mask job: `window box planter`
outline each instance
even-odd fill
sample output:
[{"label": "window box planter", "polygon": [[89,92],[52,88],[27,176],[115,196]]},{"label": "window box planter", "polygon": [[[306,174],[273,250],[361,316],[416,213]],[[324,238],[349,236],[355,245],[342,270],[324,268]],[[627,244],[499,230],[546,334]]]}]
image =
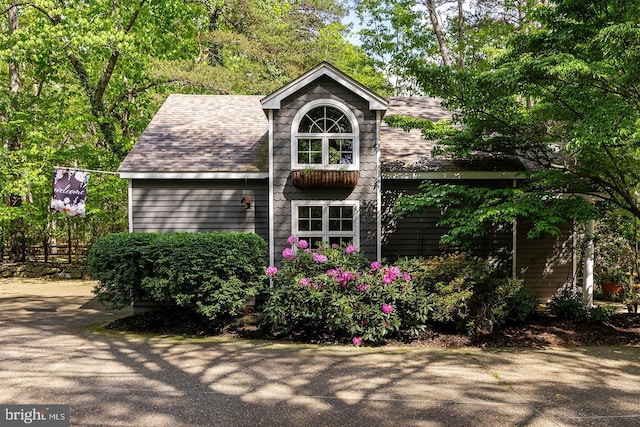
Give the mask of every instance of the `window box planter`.
[{"label": "window box planter", "polygon": [[314,188],[327,189],[345,189],[354,188],[357,184],[359,177],[359,171],[329,170],[306,170],[292,170],[290,175],[294,186],[301,189],[310,189]]}]

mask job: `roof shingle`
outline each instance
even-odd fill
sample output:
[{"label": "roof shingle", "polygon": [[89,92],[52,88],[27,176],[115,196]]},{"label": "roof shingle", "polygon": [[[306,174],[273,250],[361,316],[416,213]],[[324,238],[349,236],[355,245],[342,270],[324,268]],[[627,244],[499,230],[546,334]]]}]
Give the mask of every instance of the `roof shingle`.
[{"label": "roof shingle", "polygon": [[[174,95],[169,96],[120,166],[119,172],[268,172],[268,122],[261,105],[262,96],[232,95]],[[526,169],[518,159],[481,156],[468,160],[457,160],[430,156],[436,142],[424,140],[419,130],[407,132],[390,127],[383,122],[381,128],[381,164],[383,172],[516,171],[521,171]],[[451,113],[440,106],[440,99],[424,97],[390,97],[386,116],[395,114],[424,118],[434,121],[451,118]]]}]

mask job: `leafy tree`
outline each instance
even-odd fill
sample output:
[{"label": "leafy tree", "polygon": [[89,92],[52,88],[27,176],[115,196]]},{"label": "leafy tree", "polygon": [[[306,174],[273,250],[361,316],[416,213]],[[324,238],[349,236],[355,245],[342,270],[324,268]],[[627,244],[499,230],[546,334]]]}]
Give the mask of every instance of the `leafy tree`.
[{"label": "leafy tree", "polygon": [[[474,228],[460,234],[478,234],[486,224],[526,217],[533,225],[530,235],[534,237],[544,232],[557,233],[561,223],[595,216],[594,208],[581,195],[591,196],[627,211],[638,219],[640,215],[637,194],[640,177],[637,166],[640,137],[640,93],[636,84],[640,79],[640,66],[637,60],[640,49],[640,9],[637,4],[620,0],[596,1],[580,1],[564,0],[536,8],[530,16],[539,24],[511,37],[506,50],[485,70],[456,70],[430,67],[417,61],[412,64],[412,71],[427,93],[444,97],[446,106],[455,111],[457,127],[440,132],[440,145],[436,153],[462,158],[479,154],[498,156],[517,156],[525,160],[533,171],[521,187],[491,192],[487,189],[463,188],[425,184],[426,192],[402,202],[401,210],[406,213],[437,205],[451,196],[456,200],[465,198],[464,209],[455,209],[456,203],[450,204],[445,221],[453,221]],[[426,126],[423,122],[399,121],[404,127]]]},{"label": "leafy tree", "polygon": [[32,0],[0,2],[0,9],[5,19],[0,21],[0,86],[8,89],[0,92],[0,248],[10,247],[13,259],[24,259],[31,245],[48,245],[57,238],[67,239],[70,231],[75,240],[87,243],[106,233],[126,229],[127,201],[126,182],[112,176],[92,174],[87,205],[88,219],[70,219],[48,211],[53,165],[59,165],[111,171],[115,170],[169,92],[228,93],[268,93],[323,60],[329,60],[376,90],[385,92],[387,84],[360,49],[343,41],[344,26],[337,22],[346,12],[337,0],[279,1],[275,0],[140,0],[119,2],[108,0],[66,0],[62,1]]}]

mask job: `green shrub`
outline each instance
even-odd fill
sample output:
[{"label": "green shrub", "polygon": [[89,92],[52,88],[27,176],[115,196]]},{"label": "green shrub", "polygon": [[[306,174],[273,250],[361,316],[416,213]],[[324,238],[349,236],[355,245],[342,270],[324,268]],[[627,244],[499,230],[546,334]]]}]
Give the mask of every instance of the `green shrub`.
[{"label": "green shrub", "polygon": [[415,259],[411,261],[413,278],[417,285],[427,293],[431,303],[431,319],[437,323],[455,325],[471,334],[491,332],[495,327],[510,322],[522,322],[534,314],[538,303],[537,298],[525,288],[523,281],[509,278],[506,274],[495,269],[485,260],[461,252],[423,259]]},{"label": "green shrub", "polygon": [[[272,266],[273,284],[263,308],[263,325],[276,335],[291,338],[302,336],[319,336],[332,340],[351,339],[358,346],[361,342],[380,343],[389,333],[403,330],[415,334],[425,326],[429,310],[427,295],[417,293],[409,275],[397,268],[368,262],[353,246],[331,246],[323,243],[313,251],[308,250],[306,241],[297,242],[295,238],[290,238],[289,242],[294,248],[285,248],[283,265],[278,272]],[[295,251],[297,245],[302,245]]]},{"label": "green shrub", "polygon": [[583,321],[588,321],[594,323],[603,323],[609,320],[615,312],[615,308],[607,306],[592,306],[589,301],[577,287],[565,286],[558,291],[550,300],[547,306],[550,312],[558,318]]},{"label": "green shrub", "polygon": [[116,233],[97,240],[89,252],[88,263],[89,275],[100,282],[94,291],[100,300],[108,302],[117,307],[123,307],[135,300],[149,300],[189,308],[211,319],[234,315],[243,307],[248,296],[256,295],[264,282],[266,244],[261,237],[250,233]]},{"label": "green shrub", "polygon": [[587,319],[590,308],[590,303],[580,291],[570,286],[565,286],[558,291],[549,301],[547,307],[552,314],[562,319],[585,320]]},{"label": "green shrub", "polygon": [[492,276],[495,272],[487,262],[461,254],[425,259],[401,259],[393,266],[367,262],[353,247],[321,245],[314,251],[308,250],[306,242],[297,242],[294,236],[287,241],[293,246],[283,251],[284,260],[279,271],[274,267],[269,267],[267,273],[273,276],[272,287],[263,309],[263,325],[276,335],[291,338],[307,338],[313,334],[328,340],[345,340],[351,338],[356,345],[362,342],[379,343],[391,333],[417,335],[434,323],[458,325],[472,333],[490,330],[496,325],[515,320],[523,320],[535,311],[537,299],[525,290],[521,281]]}]

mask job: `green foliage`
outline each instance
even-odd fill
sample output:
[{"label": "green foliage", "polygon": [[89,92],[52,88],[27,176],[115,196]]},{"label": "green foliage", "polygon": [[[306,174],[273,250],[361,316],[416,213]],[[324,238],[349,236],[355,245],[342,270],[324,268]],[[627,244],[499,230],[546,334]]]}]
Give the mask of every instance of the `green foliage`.
[{"label": "green foliage", "polygon": [[186,307],[212,320],[234,316],[243,308],[247,297],[256,295],[263,285],[266,247],[264,240],[253,233],[116,233],[97,240],[89,252],[88,269],[90,276],[100,282],[94,291],[101,301],[109,302],[115,307],[123,307],[136,300],[147,300],[165,303],[169,302],[181,307]]},{"label": "green foliage", "polygon": [[515,32],[504,47],[486,65],[460,69],[437,67],[420,60],[412,61],[408,66],[424,93],[444,98],[444,106],[456,112],[452,121],[455,131],[441,136],[435,153],[466,160],[478,155],[509,159],[522,158],[531,173],[517,190],[490,193],[488,189],[471,191],[467,188],[457,190],[428,188],[424,199],[438,197],[435,191],[446,190],[452,195],[467,193],[472,200],[485,191],[489,203],[448,206],[450,218],[460,215],[453,227],[468,227],[459,234],[469,234],[487,220],[507,221],[516,214],[524,213],[532,227],[530,236],[556,231],[559,224],[596,216],[578,197],[566,198],[566,194],[592,194],[640,218],[640,209],[635,193],[640,185],[637,165],[640,115],[640,98],[634,84],[640,79],[640,68],[632,55],[640,49],[639,9],[634,3],[613,0],[601,2],[556,1],[527,11],[526,20],[533,24],[527,31]]},{"label": "green foliage", "polygon": [[456,325],[472,334],[491,331],[495,327],[510,321],[523,321],[535,311],[537,299],[524,289],[522,282],[501,277],[483,261],[462,254],[425,259],[403,259],[393,266],[367,262],[356,252],[351,253],[344,247],[333,247],[323,244],[314,251],[306,251],[304,247],[287,253],[279,272],[273,266],[266,272],[273,276],[273,283],[263,310],[263,325],[276,335],[294,339],[352,340],[358,346],[361,341],[376,344],[381,342],[392,333],[402,336],[416,336],[433,325]]},{"label": "green foliage", "polygon": [[548,303],[548,308],[551,313],[562,319],[566,319],[582,321],[589,321],[595,323],[605,323],[615,312],[615,307],[599,306],[593,307],[579,289],[567,286],[562,288],[552,297]]},{"label": "green foliage", "polygon": [[440,239],[443,244],[458,246],[469,245],[473,239],[486,235],[500,225],[509,224],[516,220],[524,220],[531,224],[528,238],[541,238],[544,234],[557,235],[561,232],[561,227],[569,221],[581,222],[594,217],[595,213],[592,205],[581,196],[560,196],[551,192],[538,189],[532,181],[515,188],[489,188],[464,185],[435,183],[426,181],[419,188],[419,193],[402,197],[396,201],[395,210],[397,217],[402,218],[436,208],[442,213],[438,225],[449,229]]},{"label": "green foliage", "polygon": [[[424,304],[424,298],[420,301],[408,279],[398,270],[393,273],[386,267],[364,267],[367,263],[360,253],[349,250],[344,246],[331,246],[325,243],[312,251],[304,251],[305,245],[295,253],[295,258],[285,260],[281,269],[273,279],[273,284],[263,308],[263,325],[276,335],[290,338],[316,336],[332,339],[359,337],[366,342],[378,343],[391,332],[398,331],[407,321],[419,327],[414,320],[417,315],[426,317],[429,307]],[[384,306],[388,307],[389,312],[382,311]]]},{"label": "green foliage", "polygon": [[[8,19],[0,20],[0,84],[4,89],[0,93],[0,246],[10,249],[12,258],[19,261],[34,246],[47,246],[66,239],[68,228],[72,230],[72,240],[78,247],[90,246],[94,239],[109,233],[127,230],[127,183],[115,177],[94,174],[89,183],[87,218],[70,220],[48,211],[53,167],[58,165],[114,172],[169,92],[232,94],[268,94],[323,60],[331,61],[375,90],[386,91],[385,80],[362,51],[343,39],[345,28],[338,22],[346,10],[336,1],[215,0],[199,1],[166,0],[119,2],[105,0],[52,2],[47,0],[8,3],[3,9],[6,19],[11,5],[16,4],[15,31],[10,31]],[[16,76],[15,90],[7,90]],[[14,65],[18,74],[9,72]]]},{"label": "green foliage", "polygon": [[522,281],[509,278],[503,273],[490,266],[487,261],[461,253],[429,258],[413,260],[412,277],[417,286],[424,290],[428,296],[432,308],[431,319],[438,323],[455,325],[471,334],[491,332],[494,328],[509,322],[523,322],[535,313],[538,303],[537,298],[525,288]]}]

